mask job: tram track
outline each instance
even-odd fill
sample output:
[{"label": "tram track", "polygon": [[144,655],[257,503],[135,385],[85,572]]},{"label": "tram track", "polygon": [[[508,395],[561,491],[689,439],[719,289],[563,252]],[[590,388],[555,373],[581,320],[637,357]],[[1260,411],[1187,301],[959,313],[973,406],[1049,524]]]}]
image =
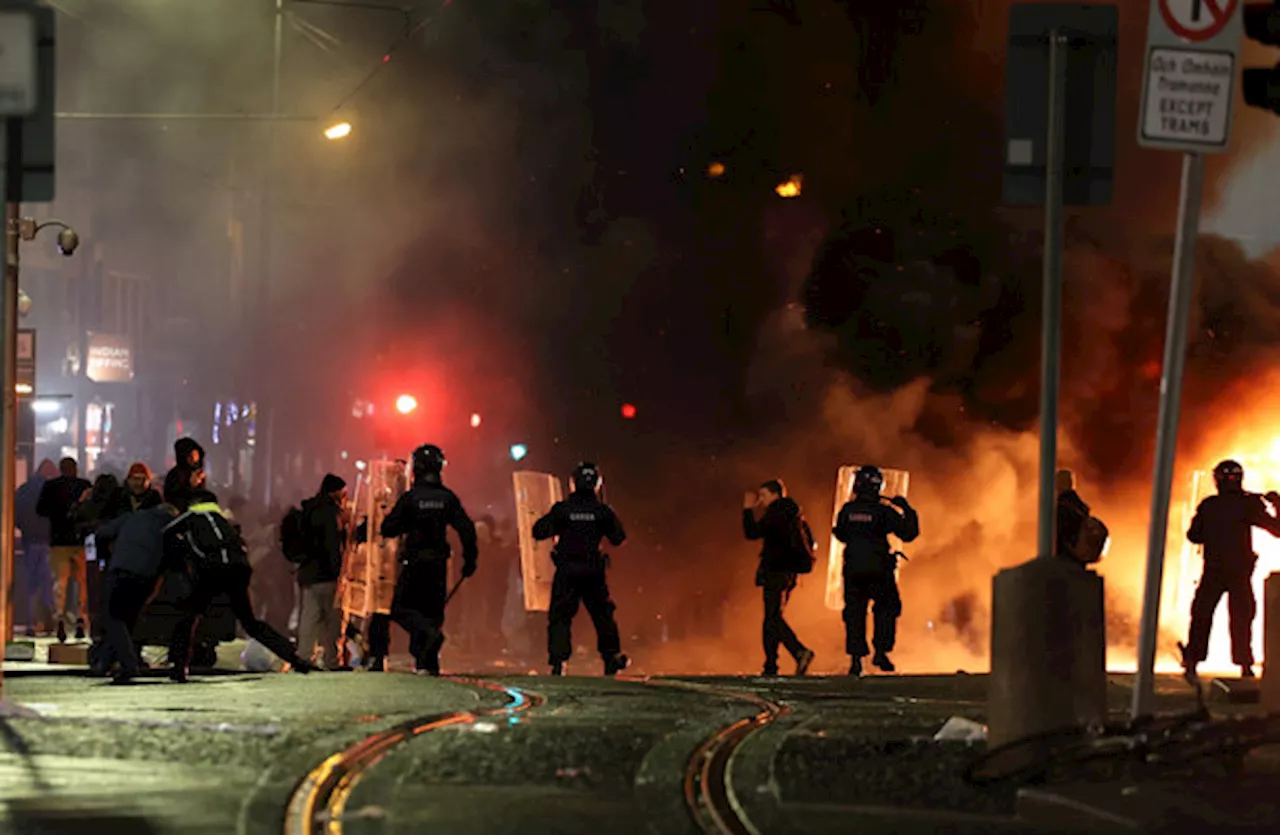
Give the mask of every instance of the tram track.
[{"label": "tram track", "polygon": [[284,827],[284,835],[342,835],[344,814],[351,796],[365,774],[395,748],[423,734],[446,727],[487,719],[511,717],[545,704],[545,697],[540,693],[484,680],[448,676],[449,681],[507,695],[509,701],[503,706],[482,710],[441,712],[415,718],[370,736],[328,757],[305,776],[291,794],[286,811]]},{"label": "tram track", "polygon": [[630,679],[649,686],[678,689],[710,696],[750,703],[759,708],[759,712],[721,728],[706,738],[694,751],[686,763],[683,779],[683,791],[685,804],[696,825],[705,833],[717,835],[760,835],[733,788],[732,781],[735,758],[741,747],[755,732],[792,713],[792,707],[747,691],[674,679]]}]

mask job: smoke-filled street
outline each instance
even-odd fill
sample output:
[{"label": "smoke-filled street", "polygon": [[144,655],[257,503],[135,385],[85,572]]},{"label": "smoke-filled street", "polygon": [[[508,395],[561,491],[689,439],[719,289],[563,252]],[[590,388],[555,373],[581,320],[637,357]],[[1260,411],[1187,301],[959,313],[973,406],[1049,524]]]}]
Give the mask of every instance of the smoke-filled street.
[{"label": "smoke-filled street", "polygon": [[[197,678],[175,701],[175,688],[158,679],[123,691],[94,680],[47,672],[8,679],[5,693],[40,715],[6,720],[3,796],[10,832],[346,832],[582,832],[669,833],[743,830],[743,818],[757,831],[782,833],[893,832],[966,832],[1087,832],[1014,818],[1016,784],[978,788],[965,783],[962,772],[982,754],[980,740],[933,739],[950,719],[983,720],[987,684],[984,676],[778,679],[688,677],[640,679],[457,676],[437,680],[400,674],[222,675]],[[1162,710],[1185,710],[1193,705],[1184,687],[1167,680],[1160,685]],[[1109,687],[1113,709],[1123,709],[1130,680],[1118,676]],[[1249,767],[1269,774],[1275,763],[1255,756]]]},{"label": "smoke-filled street", "polygon": [[1280,539],[1280,0],[257,0],[0,0],[0,176],[7,202],[0,318],[0,809],[14,832],[458,833],[822,833],[1279,830],[1280,666]]}]

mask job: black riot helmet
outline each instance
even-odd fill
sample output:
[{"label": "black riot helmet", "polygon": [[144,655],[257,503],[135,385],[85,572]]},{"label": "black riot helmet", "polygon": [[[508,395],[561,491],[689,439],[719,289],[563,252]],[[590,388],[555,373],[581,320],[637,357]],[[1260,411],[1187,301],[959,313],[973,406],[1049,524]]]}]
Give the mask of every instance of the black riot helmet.
[{"label": "black riot helmet", "polygon": [[577,465],[570,476],[571,487],[573,493],[587,492],[596,493],[603,484],[603,478],[598,468],[594,463],[582,462]]},{"label": "black riot helmet", "polygon": [[855,475],[853,487],[853,492],[856,497],[863,498],[876,498],[880,495],[884,481],[883,472],[876,466],[867,465],[859,468]]},{"label": "black riot helmet", "polygon": [[444,453],[439,447],[431,444],[426,444],[419,447],[413,452],[412,465],[414,478],[434,477],[438,478],[447,463]]},{"label": "black riot helmet", "polygon": [[1233,460],[1224,460],[1217,465],[1213,472],[1215,482],[1219,493],[1242,492],[1244,471],[1241,464]]}]

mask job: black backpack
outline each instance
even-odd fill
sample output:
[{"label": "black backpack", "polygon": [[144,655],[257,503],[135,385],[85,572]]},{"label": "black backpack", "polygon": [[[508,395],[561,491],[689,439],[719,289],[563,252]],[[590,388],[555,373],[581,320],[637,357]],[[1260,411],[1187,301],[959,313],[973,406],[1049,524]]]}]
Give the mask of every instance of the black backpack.
[{"label": "black backpack", "polygon": [[812,572],[816,560],[815,556],[816,544],[811,530],[803,516],[798,516],[792,532],[792,540],[789,558],[788,570],[798,574],[808,574]]},{"label": "black backpack", "polygon": [[308,545],[304,521],[304,515],[301,507],[293,506],[286,513],[281,521],[279,533],[280,543],[282,551],[287,560],[293,563],[301,563],[305,559]]},{"label": "black backpack", "polygon": [[201,565],[248,565],[247,548],[239,531],[225,516],[215,510],[191,509],[177,520],[191,558]]}]

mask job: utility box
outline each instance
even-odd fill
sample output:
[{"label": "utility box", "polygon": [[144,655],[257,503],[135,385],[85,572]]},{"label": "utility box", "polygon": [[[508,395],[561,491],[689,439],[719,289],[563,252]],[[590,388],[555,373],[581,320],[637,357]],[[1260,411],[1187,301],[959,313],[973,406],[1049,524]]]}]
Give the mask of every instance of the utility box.
[{"label": "utility box", "polygon": [[1280,572],[1274,572],[1266,578],[1264,586],[1264,603],[1262,621],[1264,658],[1260,698],[1262,706],[1268,713],[1280,713],[1280,663],[1271,666],[1265,659],[1272,658],[1280,659]]}]

